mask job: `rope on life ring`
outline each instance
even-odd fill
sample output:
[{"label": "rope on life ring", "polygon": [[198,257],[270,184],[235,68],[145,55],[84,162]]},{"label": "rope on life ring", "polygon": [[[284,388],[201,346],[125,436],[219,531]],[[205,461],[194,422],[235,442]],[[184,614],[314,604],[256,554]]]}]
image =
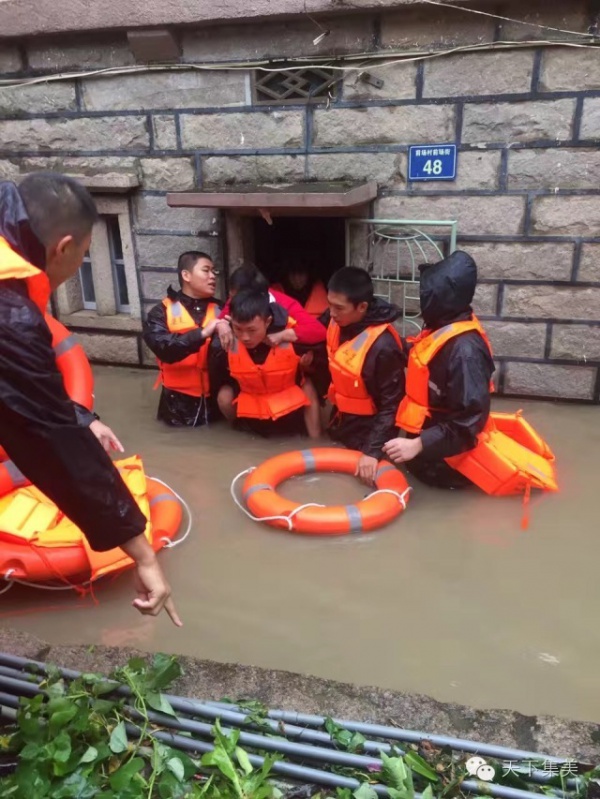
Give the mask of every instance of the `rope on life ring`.
[{"label": "rope on life ring", "polygon": [[[281,496],[276,490],[278,485],[291,477],[318,472],[338,472],[355,475],[362,452],[335,448],[320,448],[309,450],[288,452],[269,459],[258,467],[252,467],[236,475],[231,485],[231,495],[237,506],[252,520],[264,522],[277,528],[308,535],[337,535],[366,532],[379,528],[390,522],[406,509],[408,496],[411,489],[402,473],[389,461],[380,461],[376,472],[375,490],[358,503],[351,505],[329,506],[316,503],[297,504]],[[246,476],[242,490],[242,503],[236,496],[237,481]]]}]

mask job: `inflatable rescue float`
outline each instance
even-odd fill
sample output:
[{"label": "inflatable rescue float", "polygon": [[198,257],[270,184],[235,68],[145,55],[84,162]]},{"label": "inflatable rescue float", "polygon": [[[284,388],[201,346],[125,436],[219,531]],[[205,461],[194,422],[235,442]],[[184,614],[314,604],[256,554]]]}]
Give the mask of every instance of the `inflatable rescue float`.
[{"label": "inflatable rescue float", "polygon": [[[264,522],[271,526],[302,534],[331,536],[372,531],[387,524],[398,516],[406,507],[410,490],[404,474],[388,461],[380,460],[377,471],[374,491],[357,503],[350,505],[326,506],[316,503],[298,504],[281,496],[276,490],[278,485],[291,477],[318,472],[338,472],[355,476],[362,452],[331,447],[289,452],[274,457],[262,463],[259,467],[247,470],[236,477],[231,485],[231,494],[237,505],[253,520]],[[235,490],[238,479],[247,474],[242,490],[243,505],[236,499]]]},{"label": "inflatable rescue float", "polygon": [[[119,548],[103,552],[92,551],[83,533],[58,509],[55,504],[25,478],[0,449],[0,577],[10,586],[14,582],[38,585],[52,583],[58,586],[76,588],[109,574],[121,571],[133,565],[133,561]],[[182,520],[182,501],[173,490],[157,479],[146,476],[140,456],[134,456],[113,462],[147,520],[145,535],[156,552],[165,546],[172,546]],[[54,350],[67,392],[71,399],[91,411],[93,406],[93,374],[83,348],[60,322],[47,315],[46,320],[52,333]]]}]

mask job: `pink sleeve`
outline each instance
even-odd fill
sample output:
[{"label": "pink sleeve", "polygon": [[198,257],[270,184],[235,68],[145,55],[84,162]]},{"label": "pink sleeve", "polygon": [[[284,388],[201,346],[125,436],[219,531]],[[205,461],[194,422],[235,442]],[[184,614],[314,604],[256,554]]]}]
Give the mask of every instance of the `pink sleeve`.
[{"label": "pink sleeve", "polygon": [[228,298],[225,305],[218,318],[221,319],[228,315],[230,311],[230,299]]},{"label": "pink sleeve", "polygon": [[326,328],[314,317],[310,314],[295,300],[288,295],[278,291],[270,289],[277,302],[287,310],[289,314],[296,322],[294,329],[298,338],[298,343],[308,345],[314,345],[325,341],[326,337]]}]

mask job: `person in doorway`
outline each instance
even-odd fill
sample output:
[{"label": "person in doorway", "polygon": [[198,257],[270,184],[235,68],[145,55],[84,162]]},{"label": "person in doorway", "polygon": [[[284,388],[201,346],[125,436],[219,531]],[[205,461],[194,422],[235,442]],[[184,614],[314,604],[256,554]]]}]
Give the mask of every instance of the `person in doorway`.
[{"label": "person in doorway", "polygon": [[237,426],[263,436],[305,434],[317,439],[321,433],[319,399],[310,379],[303,378],[301,366],[310,364],[310,353],[298,354],[295,349],[297,339],[293,321],[284,309],[276,303],[270,303],[268,292],[251,289],[236,293],[231,303],[231,315],[234,340],[228,351],[223,348],[217,336],[213,339],[209,361],[211,380],[217,394],[217,402],[224,417]]},{"label": "person in doorway", "polygon": [[294,329],[297,337],[297,345],[311,347],[320,343],[324,344],[326,335],[325,327],[302,307],[296,300],[273,287],[269,288],[268,282],[262,273],[253,265],[245,265],[235,270],[229,280],[229,298],[220,315],[217,330],[223,346],[227,350],[233,339],[233,333],[229,320],[231,299],[240,291],[251,289],[267,291],[269,295],[271,303],[280,305],[295,321]]},{"label": "person in doorway", "polygon": [[383,448],[386,455],[396,463],[405,463],[409,472],[426,484],[447,488],[460,488],[470,485],[470,481],[449,465],[445,459],[471,450],[477,445],[477,437],[485,428],[490,412],[490,384],[494,365],[487,337],[473,313],[471,305],[477,283],[477,269],[474,260],[465,252],[458,251],[438,263],[420,266],[420,298],[424,329],[412,342],[408,362],[406,395],[400,405],[396,420],[398,427],[407,432],[407,438],[391,438]]},{"label": "person in doorway", "polygon": [[87,190],[74,180],[55,173],[36,173],[26,177],[18,187],[12,182],[0,183],[0,444],[19,470],[52,501],[85,535],[92,549],[103,552],[119,546],[135,561],[137,597],[133,604],[143,614],[156,615],[164,608],[176,625],[181,625],[166,581],[153,550],[144,535],[146,519],[104,449],[88,424],[78,424],[77,413],[67,395],[51,343],[52,337],[44,318],[51,291],[76,273],[90,244],[92,227],[98,218],[94,203]]},{"label": "person in doorway", "polygon": [[333,274],[328,285],[328,297],[329,309],[322,318],[328,323],[327,348],[331,381],[328,397],[334,407],[329,430],[331,437],[351,449],[359,450],[362,454],[357,470],[357,476],[368,485],[373,486],[383,445],[396,431],[395,418],[398,405],[404,394],[404,377],[405,359],[402,342],[392,324],[402,313],[396,306],[374,296],[373,282],[366,270],[356,267],[344,267]]},{"label": "person in doorway", "polygon": [[157,417],[168,425],[196,427],[207,423],[215,418],[215,406],[210,397],[208,365],[208,344],[215,329],[221,308],[214,296],[216,288],[216,273],[212,259],[205,253],[198,251],[184,252],[179,258],[177,269],[180,288],[176,290],[169,286],[166,298],[149,312],[144,328],[144,341],[156,356],[160,370],[159,378],[162,388]]},{"label": "person in doorway", "polygon": [[296,300],[310,314],[316,318],[320,317],[328,308],[326,287],[323,282],[319,280],[300,255],[296,254],[291,254],[282,272],[280,284],[276,284],[273,288],[280,289],[289,296]]}]

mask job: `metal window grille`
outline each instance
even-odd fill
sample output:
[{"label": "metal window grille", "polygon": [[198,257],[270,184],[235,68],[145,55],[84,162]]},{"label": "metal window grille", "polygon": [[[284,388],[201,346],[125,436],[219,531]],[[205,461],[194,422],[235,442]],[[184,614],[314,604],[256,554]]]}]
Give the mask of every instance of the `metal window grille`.
[{"label": "metal window grille", "polygon": [[324,68],[282,68],[274,72],[263,72],[259,70],[254,70],[254,103],[259,104],[276,105],[280,104],[325,102],[335,99],[337,84],[335,70]]},{"label": "metal window grille", "polygon": [[398,321],[402,336],[416,334],[421,330],[418,265],[437,262],[456,250],[457,221],[358,219],[348,220],[346,228],[346,264],[365,267],[373,279],[376,295],[398,305],[402,310],[402,319]]}]

